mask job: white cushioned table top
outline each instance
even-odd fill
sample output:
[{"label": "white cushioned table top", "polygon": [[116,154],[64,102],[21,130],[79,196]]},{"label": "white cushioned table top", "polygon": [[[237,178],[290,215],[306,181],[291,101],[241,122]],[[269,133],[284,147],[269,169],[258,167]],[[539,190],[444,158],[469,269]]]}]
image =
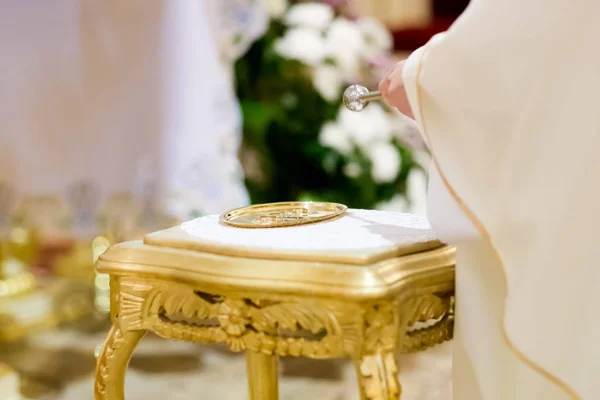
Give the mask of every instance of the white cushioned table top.
[{"label": "white cushioned table top", "polygon": [[406,254],[436,248],[442,245],[435,237],[426,218],[408,214],[382,211],[349,209],[342,217],[318,223],[291,227],[250,229],[230,226],[220,222],[218,214],[198,218],[182,224],[178,227],[148,235],[144,240],[147,244],[220,253],[219,249],[233,249],[245,256],[251,256],[254,251],[263,256],[270,254],[275,255],[288,254],[304,255],[323,256],[327,259],[337,259],[336,255],[346,254],[353,258],[363,259],[385,254]]}]

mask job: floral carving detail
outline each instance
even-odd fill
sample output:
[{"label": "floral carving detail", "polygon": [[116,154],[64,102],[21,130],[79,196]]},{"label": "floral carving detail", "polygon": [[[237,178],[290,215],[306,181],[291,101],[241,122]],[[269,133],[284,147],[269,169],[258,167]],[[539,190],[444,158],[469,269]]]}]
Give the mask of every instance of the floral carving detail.
[{"label": "floral carving detail", "polygon": [[221,326],[229,336],[238,337],[245,333],[251,321],[248,317],[248,313],[247,308],[243,301],[239,300],[227,300],[218,305],[217,318]]},{"label": "floral carving detail", "polygon": [[[370,354],[396,349],[401,332],[419,322],[436,322],[426,327],[402,333],[402,352],[409,352],[421,350],[452,338],[453,311],[451,294],[441,297],[433,295],[420,296],[401,305],[394,301],[372,305],[365,310],[362,318],[358,308],[322,303],[277,302],[232,298],[207,294],[199,295],[188,285],[161,282],[140,284],[124,280],[121,284],[119,320],[125,330],[149,329],[167,338],[210,343],[226,343],[232,351],[252,350],[269,354],[290,355],[302,355],[315,358],[324,358],[331,356],[356,355],[359,350]],[[287,337],[283,332],[304,332],[305,337]],[[212,319],[217,322],[217,327],[203,324]],[[361,333],[361,319],[364,323]]]},{"label": "floral carving detail", "polygon": [[398,316],[399,308],[396,302],[391,302],[387,304],[376,305],[368,309],[365,314],[365,348],[367,351],[374,352],[384,349],[390,349],[395,347],[399,328],[398,323]]},{"label": "floral carving detail", "polygon": [[[235,352],[249,350],[270,354],[302,356],[321,358],[349,355],[358,348],[360,340],[360,309],[347,306],[314,302],[310,304],[291,302],[265,302],[195,293],[188,285],[161,282],[142,284],[125,280],[121,283],[120,320],[129,329],[148,329],[166,338],[208,343],[225,343]],[[217,326],[208,324],[211,320],[217,322]],[[298,338],[292,335],[297,332]]]}]

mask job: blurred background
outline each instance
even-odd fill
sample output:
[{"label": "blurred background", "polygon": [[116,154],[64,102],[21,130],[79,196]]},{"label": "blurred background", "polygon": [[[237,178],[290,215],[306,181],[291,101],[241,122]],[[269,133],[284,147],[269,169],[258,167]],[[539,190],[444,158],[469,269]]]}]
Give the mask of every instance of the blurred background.
[{"label": "blurred background", "polygon": [[[247,204],[294,200],[336,201],[354,208],[381,209],[424,214],[429,156],[418,133],[403,116],[381,104],[374,103],[358,114],[343,109],[342,94],[347,85],[358,83],[374,90],[389,68],[449,26],[467,6],[468,0],[62,0],[58,2],[2,0],[0,8],[0,399],[91,399],[95,349],[102,342],[107,325],[108,283],[105,276],[95,274],[93,262],[108,246],[203,215],[218,213]],[[245,398],[244,359],[222,351],[149,338],[136,354],[128,382],[129,398]],[[353,399],[357,392],[346,363],[293,360],[285,363],[281,398]],[[440,399],[450,398],[449,348],[443,346],[431,352],[402,361],[406,399],[422,399],[424,387]]]}]

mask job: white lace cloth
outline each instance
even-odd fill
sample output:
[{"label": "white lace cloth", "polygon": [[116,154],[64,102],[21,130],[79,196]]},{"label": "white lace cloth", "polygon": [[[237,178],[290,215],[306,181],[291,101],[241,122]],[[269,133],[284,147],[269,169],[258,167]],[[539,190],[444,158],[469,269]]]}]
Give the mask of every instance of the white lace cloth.
[{"label": "white lace cloth", "polygon": [[221,224],[217,215],[202,217],[182,224],[181,228],[195,240],[223,245],[258,249],[300,251],[334,251],[390,249],[435,241],[435,237],[426,218],[407,214],[382,211],[350,209],[342,218],[320,223],[293,227],[258,229],[239,228]]}]

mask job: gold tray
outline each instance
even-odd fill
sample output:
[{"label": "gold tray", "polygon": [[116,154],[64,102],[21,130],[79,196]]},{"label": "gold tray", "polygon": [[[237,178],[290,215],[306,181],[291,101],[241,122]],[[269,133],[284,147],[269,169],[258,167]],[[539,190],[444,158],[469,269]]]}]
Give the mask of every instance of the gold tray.
[{"label": "gold tray", "polygon": [[255,205],[231,210],[225,213],[220,216],[220,221],[228,225],[243,228],[266,228],[295,226],[315,223],[331,219],[339,216],[346,212],[347,206],[342,204],[325,202],[282,202],[278,203],[272,203]]}]

